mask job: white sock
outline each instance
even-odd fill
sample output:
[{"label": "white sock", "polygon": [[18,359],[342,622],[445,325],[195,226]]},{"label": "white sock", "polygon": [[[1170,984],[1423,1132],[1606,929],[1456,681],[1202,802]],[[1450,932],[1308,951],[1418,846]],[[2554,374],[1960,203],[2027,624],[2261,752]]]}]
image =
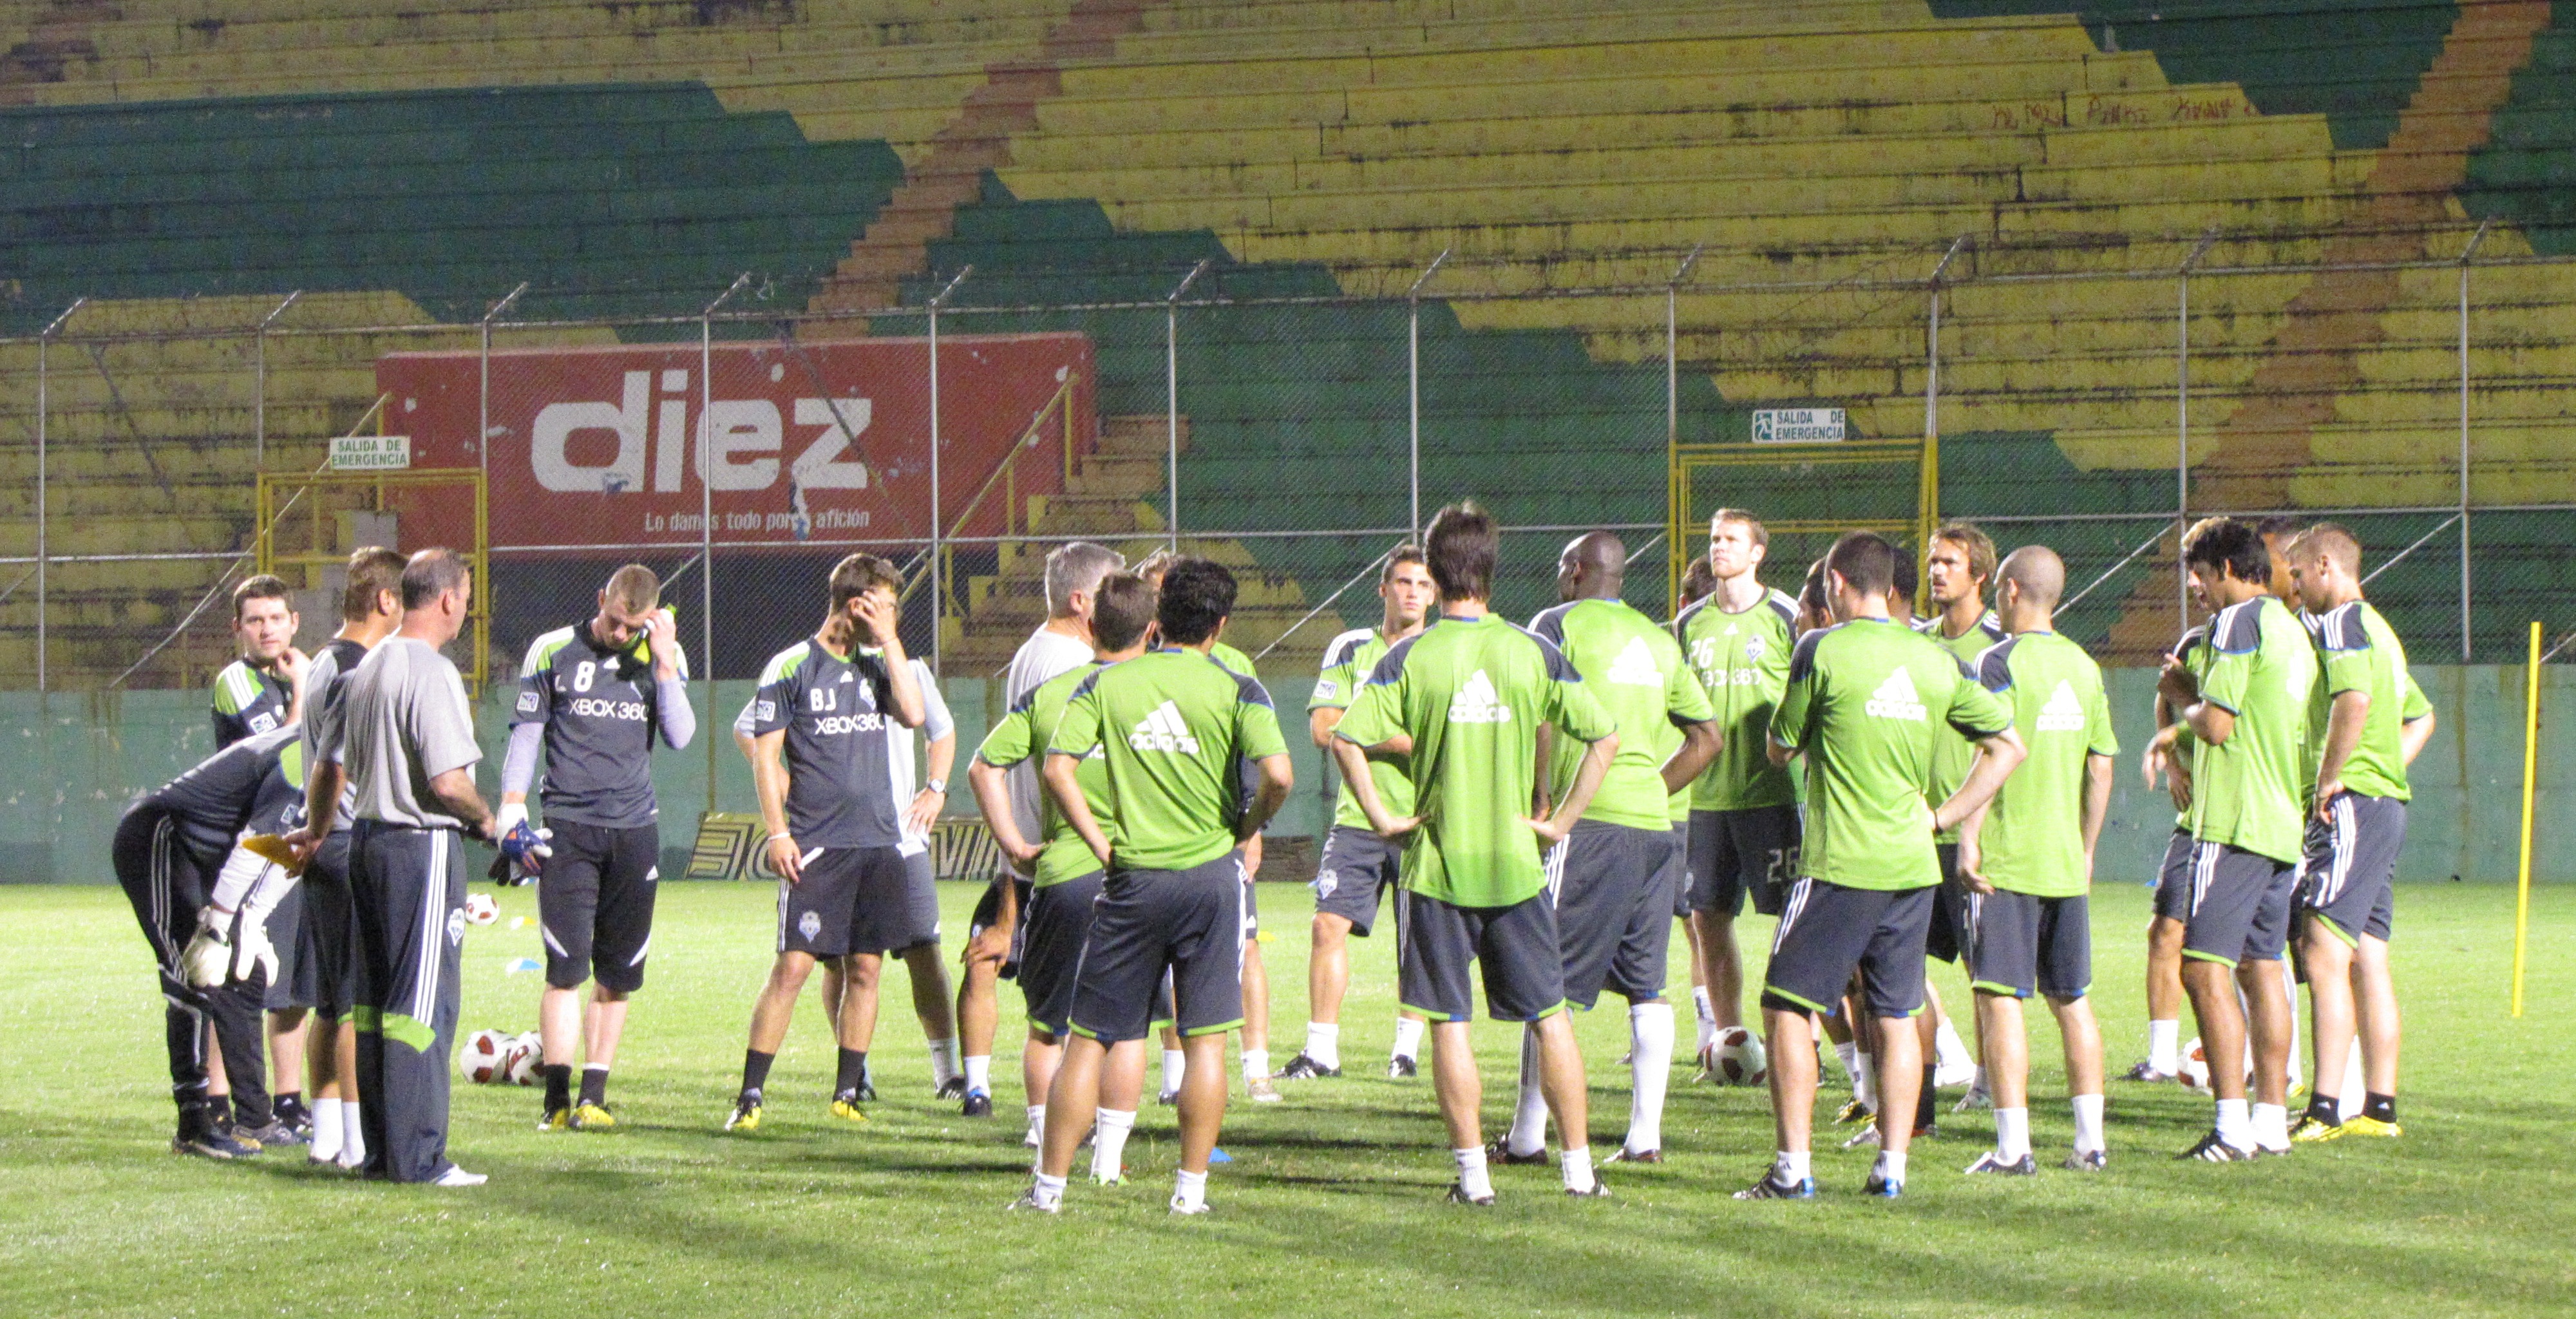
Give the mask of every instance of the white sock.
[{"label": "white sock", "polygon": [[1516,1114],[1506,1137],[1505,1149],[1515,1155],[1537,1154],[1544,1150],[1545,1132],[1549,1114],[1540,1080],[1535,1027],[1529,1027],[1524,1032]]},{"label": "white sock", "polygon": [[1390,1055],[1410,1060],[1418,1058],[1426,1022],[1408,1017],[1399,1017],[1395,1031],[1395,1041]]},{"label": "white sock", "polygon": [[1883,1180],[1902,1184],[1906,1176],[1907,1153],[1881,1149],[1873,1166],[1873,1172]]},{"label": "white sock", "polygon": [[1937,1065],[1942,1069],[1954,1069],[1961,1066],[1973,1066],[1974,1059],[1953,1023],[1944,1019],[1938,1025],[1936,1031],[1936,1051]]},{"label": "white sock", "polygon": [[2254,1144],[2246,1099],[2222,1099],[2215,1102],[2215,1130],[2221,1142],[2239,1150],[2250,1150]]},{"label": "white sock", "polygon": [[1246,1081],[1268,1077],[1270,1074],[1268,1050],[1264,1049],[1257,1050],[1247,1049],[1241,1052],[1243,1073]]},{"label": "white sock", "polygon": [[341,1100],[342,1141],[338,1163],[344,1168],[357,1168],[366,1161],[367,1151],[361,1118],[361,1106],[358,1101]]},{"label": "white sock", "polygon": [[1860,1064],[1857,1043],[1847,1041],[1833,1045],[1834,1053],[1856,1096],[1860,1093],[1866,1073]]},{"label": "white sock", "polygon": [[1123,1177],[1123,1148],[1136,1120],[1136,1112],[1101,1109],[1096,1110],[1092,1172],[1093,1179],[1102,1181]]},{"label": "white sock", "polygon": [[1637,1153],[1661,1148],[1660,1125],[1670,1073],[1676,1033],[1673,1006],[1667,1002],[1633,1004],[1630,1011],[1632,1044],[1631,1051],[1632,1094],[1631,1111],[1624,1149]]},{"label": "white sock", "polygon": [[1182,1169],[1177,1169],[1172,1204],[1173,1209],[1195,1210],[1203,1206],[1208,1174],[1204,1171],[1195,1173]]},{"label": "white sock", "polygon": [[313,1132],[308,1154],[310,1160],[317,1163],[330,1163],[336,1160],[342,1142],[341,1105],[335,1098],[319,1098],[311,1104],[313,1119]]},{"label": "white sock", "polygon": [[2280,967],[2286,995],[2292,1009],[2290,1013],[2291,1033],[2289,1044],[2287,1068],[2287,1085],[2293,1091],[2303,1084],[2303,1050],[2300,1046],[2301,1036],[2301,1019],[2305,1014],[2299,1011],[2299,988],[2290,961],[2285,957],[2274,963]]},{"label": "white sock", "polygon": [[1066,1178],[1050,1176],[1042,1172],[1035,1174],[1031,1195],[1040,1208],[1052,1208],[1060,1204],[1063,1198],[1067,1182]]},{"label": "white sock", "polygon": [[943,1086],[959,1076],[959,1041],[954,1038],[929,1040],[928,1045],[935,1084]]},{"label": "white sock", "polygon": [[2154,1070],[2170,1075],[2179,1071],[2179,1020],[2149,1020],[2150,1041],[2147,1062]]},{"label": "white sock", "polygon": [[1493,1195],[1487,1169],[1485,1151],[1481,1146],[1452,1150],[1458,1169],[1458,1187],[1470,1199],[1486,1198]]},{"label": "white sock", "polygon": [[1033,1147],[1042,1141],[1047,1108],[1045,1104],[1033,1104],[1027,1106],[1027,1138],[1026,1143]]},{"label": "white sock", "polygon": [[1996,1129],[1996,1155],[2003,1162],[2014,1162],[2031,1153],[2027,1107],[2006,1109],[1998,1107],[1993,1112]]},{"label": "white sock", "polygon": [[2256,1144],[2264,1148],[2279,1149],[2288,1146],[2287,1121],[2287,1108],[2283,1105],[2256,1103],[2250,1108],[2250,1124]]},{"label": "white sock", "polygon": [[1854,1094],[1868,1111],[1876,1113],[1879,1107],[1876,1086],[1875,1066],[1867,1054],[1855,1054]]},{"label": "white sock", "polygon": [[1810,1177],[1810,1152],[1802,1151],[1776,1151],[1773,1172],[1773,1181],[1785,1185],[1794,1185]]},{"label": "white sock", "polygon": [[2104,1096],[2100,1094],[2074,1095],[2070,1099],[2075,1129],[2073,1148],[2079,1152],[2102,1150],[2106,1148],[2103,1123]]},{"label": "white sock", "polygon": [[1341,1064],[1338,1049],[1339,1028],[1337,1023],[1310,1022],[1307,1028],[1305,1053],[1311,1060],[1323,1067],[1338,1070]]},{"label": "white sock", "polygon": [[1560,1163],[1563,1183],[1568,1191],[1589,1192],[1595,1183],[1593,1163],[1588,1147],[1571,1148],[1561,1151]]},{"label": "white sock", "polygon": [[1713,1043],[1717,1029],[1710,993],[1704,985],[1693,989],[1693,1001],[1697,1031],[1695,1056],[1706,1053]]},{"label": "white sock", "polygon": [[990,1094],[990,1079],[991,1055],[967,1056],[963,1059],[965,1079],[969,1093]]},{"label": "white sock", "polygon": [[1981,1065],[1975,1068],[1970,1087],[1972,1091],[1979,1093],[1987,1093],[1987,1086],[1986,1069]]},{"label": "white sock", "polygon": [[1161,1091],[1165,1094],[1174,1094],[1180,1089],[1186,1068],[1186,1054],[1180,1050],[1166,1050],[1161,1051]]}]

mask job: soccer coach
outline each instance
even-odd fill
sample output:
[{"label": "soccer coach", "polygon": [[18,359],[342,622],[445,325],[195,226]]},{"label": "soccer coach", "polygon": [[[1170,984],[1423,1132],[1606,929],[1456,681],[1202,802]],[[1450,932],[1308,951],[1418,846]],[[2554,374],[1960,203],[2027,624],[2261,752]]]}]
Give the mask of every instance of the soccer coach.
[{"label": "soccer coach", "polygon": [[[459,953],[464,930],[464,869],[457,849],[459,832],[490,839],[493,817],[474,786],[472,771],[481,758],[465,691],[456,667],[440,652],[466,622],[473,584],[465,562],[451,550],[432,547],[411,556],[400,577],[403,618],[396,633],[372,649],[349,677],[333,728],[316,730],[319,759],[308,800],[336,804],[343,776],[353,789],[355,820],[349,864],[351,897],[357,924],[355,1017],[367,1178],[452,1186],[480,1185],[487,1178],[457,1168],[446,1156],[449,1098],[448,1058],[460,1009]],[[295,842],[300,851],[328,833],[333,821],[317,814]]]}]

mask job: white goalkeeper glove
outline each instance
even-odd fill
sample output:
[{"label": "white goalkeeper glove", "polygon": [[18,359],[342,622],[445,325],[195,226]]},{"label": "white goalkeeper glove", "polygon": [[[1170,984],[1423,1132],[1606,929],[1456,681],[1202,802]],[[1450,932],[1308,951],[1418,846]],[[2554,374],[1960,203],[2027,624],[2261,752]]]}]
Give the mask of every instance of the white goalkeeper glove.
[{"label": "white goalkeeper glove", "polygon": [[231,917],[210,906],[201,910],[198,930],[181,955],[181,972],[189,986],[200,989],[213,989],[225,984],[233,965],[234,950],[227,934]]},{"label": "white goalkeeper glove", "polygon": [[245,920],[234,944],[235,950],[231,968],[232,979],[249,982],[255,969],[264,974],[263,984],[275,983],[279,958],[274,945],[264,928],[264,922]]}]

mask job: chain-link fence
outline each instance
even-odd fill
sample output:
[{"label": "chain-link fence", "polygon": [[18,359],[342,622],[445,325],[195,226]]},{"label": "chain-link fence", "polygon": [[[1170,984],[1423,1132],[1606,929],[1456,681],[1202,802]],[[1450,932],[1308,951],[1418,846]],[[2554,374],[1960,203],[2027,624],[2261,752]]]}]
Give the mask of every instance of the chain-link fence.
[{"label": "chain-link fence", "polygon": [[[40,335],[0,343],[0,457],[17,476],[0,549],[0,634],[11,686],[62,691],[202,686],[233,654],[225,590],[264,566],[298,589],[308,645],[327,635],[338,585],[331,560],[366,542],[475,544],[488,558],[484,676],[504,680],[530,637],[582,617],[613,566],[639,560],[663,575],[701,679],[740,685],[820,616],[825,571],[850,551],[882,553],[907,573],[906,641],[950,683],[991,678],[1043,613],[1043,555],[1071,538],[1141,551],[1172,543],[1232,564],[1244,584],[1233,635],[1270,672],[1308,671],[1330,636],[1375,617],[1374,567],[1445,502],[1478,497],[1511,529],[1495,604],[1517,618],[1553,603],[1556,548],[1583,529],[1617,529],[1631,548],[1630,600],[1664,612],[1716,506],[1749,507],[1774,524],[1767,578],[1785,589],[1837,530],[1876,525],[1914,544],[1934,518],[1975,518],[2003,545],[2052,544],[2071,570],[2066,627],[2114,663],[2145,663],[2178,629],[2177,529],[2216,511],[2343,520],[2367,546],[2372,594],[2422,660],[2518,660],[2529,621],[2576,629],[2576,580],[2561,560],[2576,507],[2576,264],[2488,250],[2467,230],[2424,239],[2435,259],[2374,265],[2229,265],[2280,245],[2212,239],[2113,254],[2063,243],[1969,243],[1883,255],[1858,276],[1734,285],[1696,277],[1691,252],[1631,254],[1578,267],[1486,260],[1347,270],[1150,253],[1083,268],[946,267],[904,283],[899,306],[827,313],[770,305],[773,286],[750,276],[628,321],[569,318],[584,303],[520,285],[477,305],[346,294],[73,304]],[[371,482],[352,469],[452,477]]]}]

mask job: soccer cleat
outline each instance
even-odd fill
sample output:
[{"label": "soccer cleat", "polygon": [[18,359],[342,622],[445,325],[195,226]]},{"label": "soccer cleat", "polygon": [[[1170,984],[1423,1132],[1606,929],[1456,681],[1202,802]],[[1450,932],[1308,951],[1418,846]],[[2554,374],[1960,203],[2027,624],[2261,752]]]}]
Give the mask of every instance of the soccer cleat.
[{"label": "soccer cleat", "polygon": [[1089,1177],[1094,1186],[1108,1187],[1121,1186],[1126,1184],[1123,1163],[1121,1169],[1117,1172],[1105,1175],[1095,1172]]},{"label": "soccer cleat", "polygon": [[2279,1146],[2267,1146],[2258,1143],[2254,1149],[2251,1157],[2260,1158],[2269,1158],[2286,1157],[2292,1154],[2294,1147],[2286,1143]]},{"label": "soccer cleat", "polygon": [[1803,1178],[1794,1183],[1784,1183],[1777,1180],[1772,1172],[1767,1172],[1749,1188],[1733,1193],[1735,1200],[1804,1200],[1816,1198],[1817,1193],[1813,1177]]},{"label": "soccer cleat", "polygon": [[2060,1166],[2065,1170],[2081,1172],[2101,1172],[2107,1167],[2107,1150],[2076,1150],[2070,1153]]},{"label": "soccer cleat", "polygon": [[1038,1199],[1034,1186],[1008,1205],[1007,1209],[1011,1211],[1032,1211],[1050,1214],[1057,1214],[1061,1212],[1061,1201],[1053,1204],[1043,1203]]},{"label": "soccer cleat", "polygon": [[1989,1150],[1963,1171],[1967,1175],[1988,1174],[2012,1176],[2035,1176],[2037,1171],[2035,1157],[2028,1152],[2015,1161],[2005,1162],[1996,1152]]},{"label": "soccer cleat", "polygon": [[307,1138],[286,1123],[273,1119],[268,1124],[257,1127],[236,1127],[233,1132],[235,1138],[261,1149],[273,1146],[287,1147],[305,1144]]},{"label": "soccer cleat", "polygon": [[2187,1150],[2175,1156],[2176,1160],[2196,1160],[2217,1163],[2248,1161],[2256,1157],[2252,1151],[2224,1143],[2214,1128]]},{"label": "soccer cleat", "polygon": [[961,1077],[953,1077],[939,1084],[935,1091],[934,1098],[940,1100],[962,1100],[967,1094],[966,1082]]},{"label": "soccer cleat", "polygon": [[1386,1074],[1389,1079],[1408,1079],[1418,1076],[1418,1063],[1414,1057],[1403,1055],[1392,1055],[1387,1065]]},{"label": "soccer cleat", "polygon": [[184,1129],[174,1138],[171,1147],[173,1153],[221,1161],[228,1161],[255,1157],[260,1151],[259,1147],[245,1143],[226,1131],[208,1126],[194,1132]]},{"label": "soccer cleat", "polygon": [[846,1093],[852,1096],[854,1102],[864,1103],[875,1102],[880,1098],[873,1084],[872,1076],[863,1076],[858,1085]]},{"label": "soccer cleat", "polygon": [[864,1124],[870,1120],[860,1104],[862,1091],[856,1088],[840,1092],[831,1102],[830,1111],[833,1116],[855,1123]]},{"label": "soccer cleat", "polygon": [[1874,1148],[1879,1145],[1879,1132],[1876,1124],[1873,1120],[1843,1142],[1841,1148],[1850,1149],[1867,1147]]},{"label": "soccer cleat", "polygon": [[2323,1121],[2312,1114],[2303,1113],[2299,1121],[2289,1131],[2289,1138],[2294,1143],[2311,1143],[2333,1140],[2340,1134],[2340,1124]]},{"label": "soccer cleat", "polygon": [[1185,1205],[1177,1193],[1169,1201],[1169,1210],[1171,1214],[1181,1216],[1203,1215],[1210,1212],[1210,1207],[1204,1200],[1194,1206]]},{"label": "soccer cleat", "polygon": [[1269,1077],[1256,1077],[1248,1080],[1246,1084],[1247,1097],[1254,1102],[1272,1103],[1280,1101],[1282,1096]]},{"label": "soccer cleat", "polygon": [[2177,1074],[2158,1070],[2149,1061],[2141,1060],[2119,1078],[2124,1081],[2147,1083],[2159,1083],[2172,1082],[2178,1079]]},{"label": "soccer cleat", "polygon": [[740,1097],[722,1127],[725,1132],[756,1132],[761,1124],[763,1111],[760,1099],[755,1096]]},{"label": "soccer cleat", "polygon": [[1446,1191],[1445,1196],[1447,1203],[1471,1207],[1490,1208],[1495,1204],[1495,1198],[1491,1193],[1481,1196],[1470,1196],[1461,1185],[1453,1183]]},{"label": "soccer cleat", "polygon": [[1343,1074],[1339,1066],[1327,1066],[1301,1050],[1276,1075],[1275,1079],[1288,1081],[1337,1078]]},{"label": "soccer cleat", "polygon": [[987,1118],[992,1116],[994,1111],[990,1095],[983,1091],[977,1090],[968,1092],[963,1099],[961,1109],[961,1116],[972,1118]]},{"label": "soccer cleat", "polygon": [[296,1138],[292,1143],[301,1145],[310,1143],[313,1134],[314,1122],[311,1112],[300,1100],[293,1096],[279,1096],[272,1107],[276,1121],[284,1124],[294,1132]]},{"label": "soccer cleat", "polygon": [[572,1110],[568,1107],[554,1107],[545,1109],[536,1128],[541,1132],[569,1130],[573,1124]]},{"label": "soccer cleat", "polygon": [[1900,1179],[1890,1179],[1874,1170],[1866,1180],[1863,1189],[1863,1194],[1870,1197],[1892,1199],[1902,1197],[1904,1182]]},{"label": "soccer cleat", "polygon": [[1663,1153],[1659,1148],[1640,1151],[1631,1151],[1623,1146],[1604,1159],[1605,1164],[1619,1163],[1632,1164],[1661,1164],[1666,1161]]},{"label": "soccer cleat", "polygon": [[432,1182],[433,1186],[452,1188],[474,1187],[486,1184],[489,1179],[488,1175],[472,1173],[452,1164]]},{"label": "soccer cleat", "polygon": [[2402,1128],[2399,1123],[2370,1117],[2366,1115],[2356,1115],[2318,1139],[2330,1140],[2339,1139],[2345,1136],[2364,1136],[2394,1138],[2402,1136]]},{"label": "soccer cleat", "polygon": [[618,1120],[610,1109],[603,1104],[585,1102],[577,1104],[571,1113],[570,1124],[573,1129],[588,1131],[605,1131],[614,1129],[618,1124]]},{"label": "soccer cleat", "polygon": [[1952,1113],[1965,1113],[1992,1109],[1993,1105],[1990,1093],[1983,1086],[1972,1085],[1952,1109]]},{"label": "soccer cleat", "polygon": [[1157,1103],[1163,1106],[1170,1107],[1178,1105],[1179,1090],[1166,1090],[1160,1092],[1157,1097]]},{"label": "soccer cleat", "polygon": [[1486,1154],[1489,1163],[1509,1166],[1518,1165],[1540,1165],[1548,1162],[1548,1157],[1543,1147],[1538,1151],[1522,1154],[1511,1151],[1507,1139],[1500,1139],[1487,1143]]},{"label": "soccer cleat", "polygon": [[1595,1176],[1589,1188],[1581,1190],[1566,1187],[1564,1194],[1570,1198],[1609,1198],[1611,1193],[1605,1182]]},{"label": "soccer cleat", "polygon": [[1835,1119],[1836,1124],[1866,1123],[1873,1120],[1874,1112],[1871,1107],[1856,1097],[1846,1103],[1838,1113]]}]

